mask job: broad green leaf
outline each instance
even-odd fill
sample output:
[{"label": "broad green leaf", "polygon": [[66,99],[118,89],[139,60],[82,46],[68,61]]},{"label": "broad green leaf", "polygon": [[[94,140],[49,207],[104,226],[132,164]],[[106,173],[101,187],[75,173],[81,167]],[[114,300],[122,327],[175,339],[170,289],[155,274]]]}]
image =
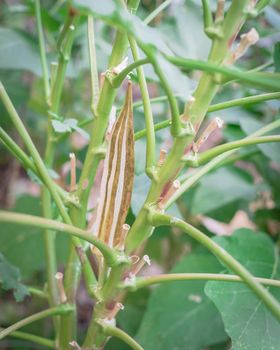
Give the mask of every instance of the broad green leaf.
[{"label": "broad green leaf", "polygon": [[[243,284],[231,282],[219,282],[209,281],[206,285],[205,292],[213,301],[221,313],[225,326],[225,328],[232,340],[232,349],[237,350],[269,350],[280,350],[279,342],[280,324],[271,313],[255,295]],[[266,234],[260,233],[256,233],[248,229],[239,229],[231,237],[218,237],[214,239],[219,245],[231,254],[249,270],[255,276],[270,278],[280,278],[278,260],[272,240]],[[269,288],[270,292],[280,301],[280,288]]]},{"label": "broad green leaf", "polygon": [[[42,270],[45,266],[45,254],[43,230],[27,227],[14,226],[10,224],[1,224],[0,229],[0,252],[4,254],[7,259],[13,264],[20,267],[21,273],[24,279],[30,278],[34,272]],[[40,199],[28,196],[18,198],[14,211],[41,216]],[[58,234],[56,240],[56,244],[58,260],[60,262],[65,261],[68,253],[68,237]]]},{"label": "broad green leaf", "polygon": [[0,285],[1,283],[3,289],[6,290],[13,290],[13,294],[17,302],[19,302],[23,300],[25,296],[29,295],[29,293],[26,287],[20,282],[21,278],[20,272],[19,269],[6,260],[4,256],[0,252]]},{"label": "broad green leaf", "polygon": [[76,131],[82,136],[86,139],[89,140],[89,134],[85,131],[82,128],[78,127],[78,122],[76,119],[70,118],[68,119],[63,120],[65,121],[55,120],[57,119],[52,120],[52,125],[54,130],[58,133],[71,133],[72,131]]},{"label": "broad green leaf", "polygon": [[[148,303],[147,309],[136,337],[145,350],[180,349],[195,350],[200,350],[207,346],[223,341],[227,338],[225,334],[223,324],[219,314],[213,304],[206,296],[203,291],[205,283],[204,281],[188,281],[184,282],[173,282],[158,287],[153,291]],[[215,258],[207,253],[193,253],[185,257],[171,272],[210,272],[214,273],[220,271],[221,266]]]},{"label": "broad green leaf", "polygon": [[39,50],[35,43],[29,38],[28,38],[26,33],[22,33],[19,31],[7,28],[0,27],[0,68],[6,69],[23,70],[27,70],[37,75],[41,76],[41,68],[40,61]]},{"label": "broad green leaf", "polygon": [[215,210],[223,207],[238,200],[241,201],[251,201],[255,196],[255,189],[250,176],[246,171],[237,168],[231,167],[221,168],[216,171],[205,176],[199,184],[193,200],[191,210],[193,214],[207,214]]},{"label": "broad green leaf", "polygon": [[144,173],[138,176],[136,175],[134,179],[134,186],[132,194],[131,207],[134,215],[137,215],[139,211],[143,205],[149,190],[151,183],[150,179]]}]

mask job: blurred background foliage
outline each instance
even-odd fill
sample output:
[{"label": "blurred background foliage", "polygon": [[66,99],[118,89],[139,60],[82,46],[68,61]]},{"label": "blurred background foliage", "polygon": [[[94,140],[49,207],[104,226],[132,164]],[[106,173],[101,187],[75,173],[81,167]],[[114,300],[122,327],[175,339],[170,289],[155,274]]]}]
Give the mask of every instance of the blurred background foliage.
[{"label": "blurred background foliage", "polygon": [[[251,230],[264,232],[276,243],[279,234],[280,196],[280,150],[279,143],[248,147],[239,153],[239,158],[208,174],[192,189],[185,194],[170,210],[201,228],[210,235],[229,237],[239,227],[245,228],[253,234]],[[207,296],[204,292],[205,282],[177,282],[153,289],[145,289],[127,295],[125,310],[118,315],[118,324],[131,335],[136,337],[147,350],[174,349],[198,350],[207,348],[212,350],[227,349],[230,343],[228,326],[233,320],[221,319],[222,310],[215,302],[214,282],[207,285]],[[39,150],[43,153],[45,142],[45,131],[47,122],[33,1],[0,0],[0,77]],[[82,165],[91,126],[78,126],[90,117],[90,88],[86,22],[82,20],[75,39],[72,57],[67,72],[59,118],[61,124],[56,125],[56,134],[59,139],[53,176],[66,185],[68,181],[68,170],[69,152],[74,151]],[[12,291],[8,292],[4,289],[24,288],[20,281],[30,285],[43,285],[45,278],[44,248],[42,236],[36,234],[35,229],[20,228],[9,225],[0,225],[0,282],[2,265],[6,262],[13,265],[15,278],[0,291],[0,325],[4,327],[44,306],[44,300],[28,297],[16,305]],[[163,36],[166,43],[175,54],[193,59],[205,59],[211,43],[203,32],[201,0],[174,0],[168,8],[154,19],[152,24]],[[184,272],[220,272],[222,268],[216,260],[193,241],[177,232],[170,233],[170,229],[159,227],[144,249],[154,263],[144,274],[169,271]],[[0,198],[1,207],[19,212],[40,215],[41,209],[38,184],[0,144],[0,177],[1,181]],[[275,119],[279,113],[280,102],[275,100],[243,107],[238,107],[209,114],[207,120],[219,115],[224,121],[226,126],[207,141],[206,148],[224,142],[241,138]],[[241,32],[245,32],[254,26],[262,37],[238,64],[248,70],[265,64],[268,71],[279,70],[279,55],[275,65],[273,60],[275,47],[280,40],[280,4],[273,0],[259,17],[248,21]],[[41,0],[43,25],[47,46],[48,63],[57,59],[57,37],[65,18],[66,2],[62,0]],[[136,175],[131,209],[127,222],[132,222],[140,209],[149,187],[149,180],[144,173],[145,161],[145,139],[141,138],[135,143],[136,161]],[[98,73],[105,72],[115,30],[100,21],[95,21]],[[194,88],[199,77],[199,72],[183,74],[178,70],[172,70],[171,84],[183,106],[184,99]],[[257,94],[258,90],[235,83],[226,86],[217,94],[214,103]],[[82,285],[78,294],[80,336],[82,336],[90,316],[92,306]],[[163,92],[151,67],[145,66],[151,97],[161,96]],[[40,347],[12,338],[0,342],[0,349],[31,349]],[[169,118],[167,102],[153,103],[153,110],[155,123]],[[52,338],[51,323],[47,320],[29,326],[27,330]],[[4,108],[0,105],[1,126],[22,146]],[[68,242],[66,237],[57,237],[57,255],[61,268],[67,254]],[[142,0],[138,14],[143,20],[162,0]],[[141,106],[134,109],[135,132],[145,127],[143,110]],[[158,148],[167,146],[172,142],[168,128],[157,133]],[[132,74],[134,85],[134,101],[142,100],[136,75]],[[126,346],[112,339],[105,349],[125,350]],[[121,105],[125,91],[120,90],[116,103],[116,108]],[[213,0],[211,4],[214,10],[217,2]],[[244,349],[237,344],[235,349]]]}]

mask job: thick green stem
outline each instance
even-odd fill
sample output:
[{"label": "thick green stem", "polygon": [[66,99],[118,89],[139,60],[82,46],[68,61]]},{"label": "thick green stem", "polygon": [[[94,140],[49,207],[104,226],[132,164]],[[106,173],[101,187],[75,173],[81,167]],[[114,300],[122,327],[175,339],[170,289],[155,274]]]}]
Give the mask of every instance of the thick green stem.
[{"label": "thick green stem", "polygon": [[207,236],[197,229],[189,224],[181,220],[168,215],[157,213],[152,213],[151,216],[151,221],[154,226],[168,226],[175,227],[182,230],[184,232],[200,243],[210,251],[227,266],[227,268],[231,270],[237,274],[243,281],[263,302],[275,317],[280,321],[280,305],[276,299],[270,294],[266,288],[262,286],[259,282],[255,280],[248,270],[247,270],[234,258],[227,252],[216,243]]},{"label": "thick green stem", "polygon": [[[166,283],[178,281],[190,281],[199,280],[214,281],[237,282],[244,282],[241,277],[236,275],[222,274],[200,273],[173,273],[169,274],[154,275],[147,277],[141,277],[137,278],[135,284],[132,288],[132,291],[137,290],[141,288],[150,286],[150,285]],[[255,281],[264,284],[268,286],[280,287],[280,281],[266,278],[253,277]]]},{"label": "thick green stem", "polygon": [[[157,202],[166,185],[175,178],[182,167],[181,157],[185,154],[186,149],[191,143],[196,133],[186,129],[185,134],[180,137],[176,137],[172,148],[163,166],[159,169],[157,181],[153,181],[145,203],[129,232],[126,243],[126,247],[128,252],[135,250],[140,244],[152,234],[153,228],[149,223],[147,219],[150,205]],[[249,1],[237,0],[233,0],[222,27],[223,35],[222,39],[216,38],[213,42],[208,61],[218,65],[222,63],[227,56],[229,44],[238,32],[245,19],[244,10]],[[194,95],[195,100],[190,110],[189,120],[196,131],[198,129],[205,116],[209,106],[219,87],[212,76],[204,72],[200,80]]]},{"label": "thick green stem", "polygon": [[40,312],[34,314],[16,323],[1,331],[0,332],[0,340],[7,336],[13,332],[21,328],[34,322],[42,319],[47,317],[59,315],[66,314],[73,311],[73,307],[71,305],[67,304],[63,304]]}]

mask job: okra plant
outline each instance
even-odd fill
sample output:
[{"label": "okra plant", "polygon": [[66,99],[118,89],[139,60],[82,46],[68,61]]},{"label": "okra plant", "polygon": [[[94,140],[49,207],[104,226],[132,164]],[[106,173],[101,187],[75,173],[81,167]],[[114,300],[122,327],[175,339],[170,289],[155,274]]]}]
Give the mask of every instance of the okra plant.
[{"label": "okra plant", "polygon": [[[279,6],[266,0],[158,1],[152,7],[149,1],[129,0],[96,0],[46,1],[33,0],[17,8],[34,21],[38,51],[31,54],[40,59],[40,67],[35,69],[26,52],[30,44],[22,33],[6,25],[0,28],[2,38],[9,37],[10,44],[17,40],[20,67],[11,67],[16,57],[9,55],[9,45],[0,50],[0,68],[25,69],[35,73],[28,83],[32,90],[28,108],[33,109],[33,119],[22,118],[23,109],[15,107],[6,87],[7,75],[3,76],[0,92],[3,113],[8,116],[0,129],[1,146],[13,155],[25,171],[22,177],[32,179],[40,188],[41,213],[25,210],[0,210],[1,233],[0,278],[3,289],[13,289],[17,301],[38,299],[38,310],[29,309],[13,323],[1,317],[0,348],[5,349],[11,338],[36,344],[34,348],[73,349],[195,349],[279,349],[280,313],[279,247],[277,219],[280,210],[279,197],[279,132],[280,65],[279,26]],[[45,255],[38,258],[46,269],[39,287],[29,286],[32,277],[23,275],[25,286],[20,281],[20,271],[24,264],[24,244],[16,250],[21,241],[35,232],[44,244]],[[34,324],[47,318],[51,331],[32,332]],[[86,325],[81,328],[81,300],[86,294]],[[83,55],[84,73],[74,73],[79,56]],[[32,123],[39,123],[44,146],[37,133],[32,133]],[[62,262],[58,247],[62,246],[68,257]],[[273,219],[274,231],[265,224]],[[30,258],[39,249],[34,243]],[[108,55],[106,68],[104,52]],[[237,213],[247,215],[245,220]],[[79,99],[79,109],[74,99]]]}]

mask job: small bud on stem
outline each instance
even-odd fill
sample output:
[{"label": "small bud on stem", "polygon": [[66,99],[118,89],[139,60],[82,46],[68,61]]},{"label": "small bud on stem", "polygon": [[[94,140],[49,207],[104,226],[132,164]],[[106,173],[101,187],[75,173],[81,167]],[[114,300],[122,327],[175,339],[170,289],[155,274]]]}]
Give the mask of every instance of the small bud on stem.
[{"label": "small bud on stem", "polygon": [[194,152],[197,153],[202,145],[214,131],[223,126],[223,120],[217,117],[215,119],[210,122],[210,123],[199,138],[193,145],[193,147],[192,147]]},{"label": "small bud on stem", "polygon": [[158,204],[158,208],[161,210],[163,210],[165,205],[180,186],[180,181],[178,180],[174,180],[176,181],[173,181],[172,185],[166,193],[163,198],[162,197]]},{"label": "small bud on stem", "polygon": [[60,301],[62,304],[67,302],[67,298],[63,284],[63,277],[64,277],[63,273],[59,272],[58,271],[55,275],[55,279],[56,279],[59,292],[60,296]]},{"label": "small bud on stem", "polygon": [[70,161],[70,192],[74,192],[76,189],[76,157],[74,153],[70,153],[69,155]]}]

